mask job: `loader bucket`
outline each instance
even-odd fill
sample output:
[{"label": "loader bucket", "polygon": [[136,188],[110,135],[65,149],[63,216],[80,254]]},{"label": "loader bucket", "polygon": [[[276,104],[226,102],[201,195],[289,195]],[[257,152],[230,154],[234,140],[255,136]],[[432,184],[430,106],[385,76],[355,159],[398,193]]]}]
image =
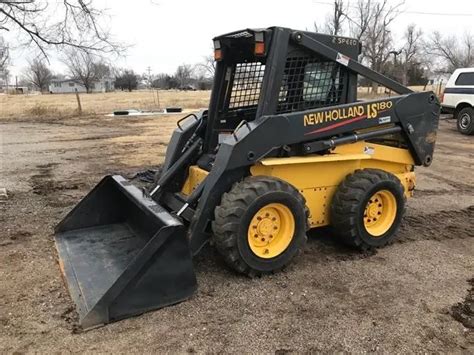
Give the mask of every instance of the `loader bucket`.
[{"label": "loader bucket", "polygon": [[180,302],[190,297],[196,289],[197,285],[184,225],[153,200],[144,196],[142,192],[121,176],[107,176],[59,223],[55,230],[55,241],[59,256],[59,264],[80,317],[80,322],[83,328],[88,328]]}]

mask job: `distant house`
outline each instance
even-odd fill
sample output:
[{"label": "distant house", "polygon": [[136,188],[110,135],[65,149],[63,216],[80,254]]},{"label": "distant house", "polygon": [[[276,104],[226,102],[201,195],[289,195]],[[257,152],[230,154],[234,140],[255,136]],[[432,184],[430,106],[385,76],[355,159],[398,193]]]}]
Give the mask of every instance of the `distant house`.
[{"label": "distant house", "polygon": [[[85,93],[86,89],[84,85],[77,81],[73,79],[53,79],[49,85],[49,89],[50,93],[75,93],[73,92]],[[95,82],[91,85],[90,92],[109,92],[114,90],[114,82],[113,78],[104,78],[100,80]]]}]

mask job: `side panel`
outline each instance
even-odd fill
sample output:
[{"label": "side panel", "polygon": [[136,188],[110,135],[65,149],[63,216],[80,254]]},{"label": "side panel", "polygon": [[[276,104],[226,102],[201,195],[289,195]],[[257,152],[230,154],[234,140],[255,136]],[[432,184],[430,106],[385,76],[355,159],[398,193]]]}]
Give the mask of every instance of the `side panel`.
[{"label": "side panel", "polygon": [[[406,197],[411,197],[415,183],[415,178],[413,170],[413,161],[408,150],[378,145],[371,145],[373,149],[369,154],[350,154],[364,148],[365,141],[358,144],[345,145],[340,151],[347,150],[338,154],[329,154],[325,156],[319,156],[303,158],[298,157],[290,158],[267,159],[251,167],[251,174],[277,177],[295,186],[305,198],[310,212],[309,223],[311,228],[320,227],[330,224],[330,207],[333,196],[338,186],[346,176],[358,169],[370,168],[379,169],[390,172],[399,178],[405,190]],[[376,159],[376,154],[384,160]]]}]

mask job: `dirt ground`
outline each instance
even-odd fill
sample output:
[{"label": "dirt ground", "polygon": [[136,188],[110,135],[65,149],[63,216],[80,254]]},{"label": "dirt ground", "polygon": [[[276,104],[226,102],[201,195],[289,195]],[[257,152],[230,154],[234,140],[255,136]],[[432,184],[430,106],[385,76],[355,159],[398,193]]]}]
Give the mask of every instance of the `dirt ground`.
[{"label": "dirt ground", "polygon": [[474,352],[474,333],[452,317],[452,307],[466,298],[474,272],[474,177],[473,173],[474,139],[457,133],[454,121],[442,120],[433,165],[429,168],[418,168],[416,197],[409,201],[409,207],[396,243],[370,255],[358,253],[339,244],[327,230],[312,232],[303,255],[282,273],[257,279],[250,279],[237,275],[228,269],[212,248],[207,248],[195,261],[199,291],[187,302],[85,332],[79,330],[73,305],[60,276],[52,234],[53,228],[70,209],[106,174],[118,172],[128,176],[162,162],[168,138],[176,122],[176,116],[155,118],[110,118],[100,117],[32,122],[0,122],[1,171],[0,184],[9,190],[9,199],[0,203],[0,352],[173,352],[242,352],[246,353],[325,352]]}]

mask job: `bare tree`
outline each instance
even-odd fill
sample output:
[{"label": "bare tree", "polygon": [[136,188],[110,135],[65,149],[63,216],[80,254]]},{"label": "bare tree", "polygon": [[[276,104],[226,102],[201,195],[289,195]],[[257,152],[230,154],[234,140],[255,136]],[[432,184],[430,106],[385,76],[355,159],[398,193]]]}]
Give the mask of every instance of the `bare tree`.
[{"label": "bare tree", "polygon": [[402,74],[401,76],[403,85],[408,85],[408,74],[410,67],[413,67],[419,64],[419,56],[422,49],[422,38],[423,34],[421,29],[417,29],[415,24],[411,24],[406,28],[404,36],[405,44],[401,51],[402,58],[400,64],[402,70]]},{"label": "bare tree", "polygon": [[93,0],[60,0],[56,2],[29,0],[0,0],[0,31],[9,31],[16,30],[19,34],[19,40],[26,45],[34,44],[47,59],[46,51],[50,46],[71,47],[81,50],[107,52],[119,52],[123,50],[122,46],[113,40],[111,34],[103,25],[101,20],[105,17],[106,13],[93,5]]},{"label": "bare tree", "polygon": [[[392,38],[390,29],[390,25],[400,13],[399,9],[403,4],[403,2],[390,6],[388,0],[375,1],[371,0],[359,0],[351,17],[351,32],[353,36],[363,43],[362,59],[368,62],[371,69],[382,73],[392,50]],[[373,93],[377,91],[378,84],[373,81],[372,86]]]},{"label": "bare tree", "polygon": [[192,77],[193,71],[193,69],[191,65],[187,64],[181,64],[177,69],[175,75],[175,77],[179,83],[180,87],[183,87],[189,84]]},{"label": "bare tree", "polygon": [[8,83],[8,78],[9,74],[8,67],[10,57],[9,54],[9,49],[8,45],[4,39],[0,35],[0,82],[3,82]]},{"label": "bare tree", "polygon": [[44,60],[34,59],[28,63],[28,67],[25,73],[26,79],[41,92],[47,91],[52,78],[52,73],[48,67],[44,62]]},{"label": "bare tree", "polygon": [[100,61],[101,60],[89,52],[73,49],[67,51],[63,61],[67,67],[70,75],[74,80],[83,85],[88,93],[91,91],[95,83],[107,76],[110,75],[110,69],[108,65]]},{"label": "bare tree", "polygon": [[323,33],[331,35],[341,35],[343,32],[343,24],[348,16],[348,4],[345,3],[345,0],[334,0],[332,13],[328,14],[323,25],[313,22],[314,32]]},{"label": "bare tree", "polygon": [[338,35],[342,34],[342,26],[345,19],[346,19],[348,6],[343,0],[334,0],[334,4],[333,11],[330,17],[326,21],[326,33],[332,35]]},{"label": "bare tree", "polygon": [[373,2],[370,0],[359,0],[354,6],[351,12],[348,17],[349,21],[350,34],[353,37],[360,41],[361,41],[366,34],[370,24],[372,20],[373,14],[372,10]]},{"label": "bare tree", "polygon": [[197,72],[198,71],[200,76],[209,78],[213,78],[215,74],[216,64],[214,57],[212,55],[208,55],[208,56],[203,57],[203,61],[200,63],[196,64],[195,68]]},{"label": "bare tree", "polygon": [[441,59],[441,66],[435,69],[442,72],[450,73],[458,68],[474,66],[474,36],[466,32],[460,42],[455,36],[444,37],[440,32],[434,32],[428,39],[425,45],[425,49],[428,55],[436,59]]},{"label": "bare tree", "polygon": [[7,65],[9,61],[9,47],[8,45],[2,36],[0,36],[0,72],[6,69]]}]

